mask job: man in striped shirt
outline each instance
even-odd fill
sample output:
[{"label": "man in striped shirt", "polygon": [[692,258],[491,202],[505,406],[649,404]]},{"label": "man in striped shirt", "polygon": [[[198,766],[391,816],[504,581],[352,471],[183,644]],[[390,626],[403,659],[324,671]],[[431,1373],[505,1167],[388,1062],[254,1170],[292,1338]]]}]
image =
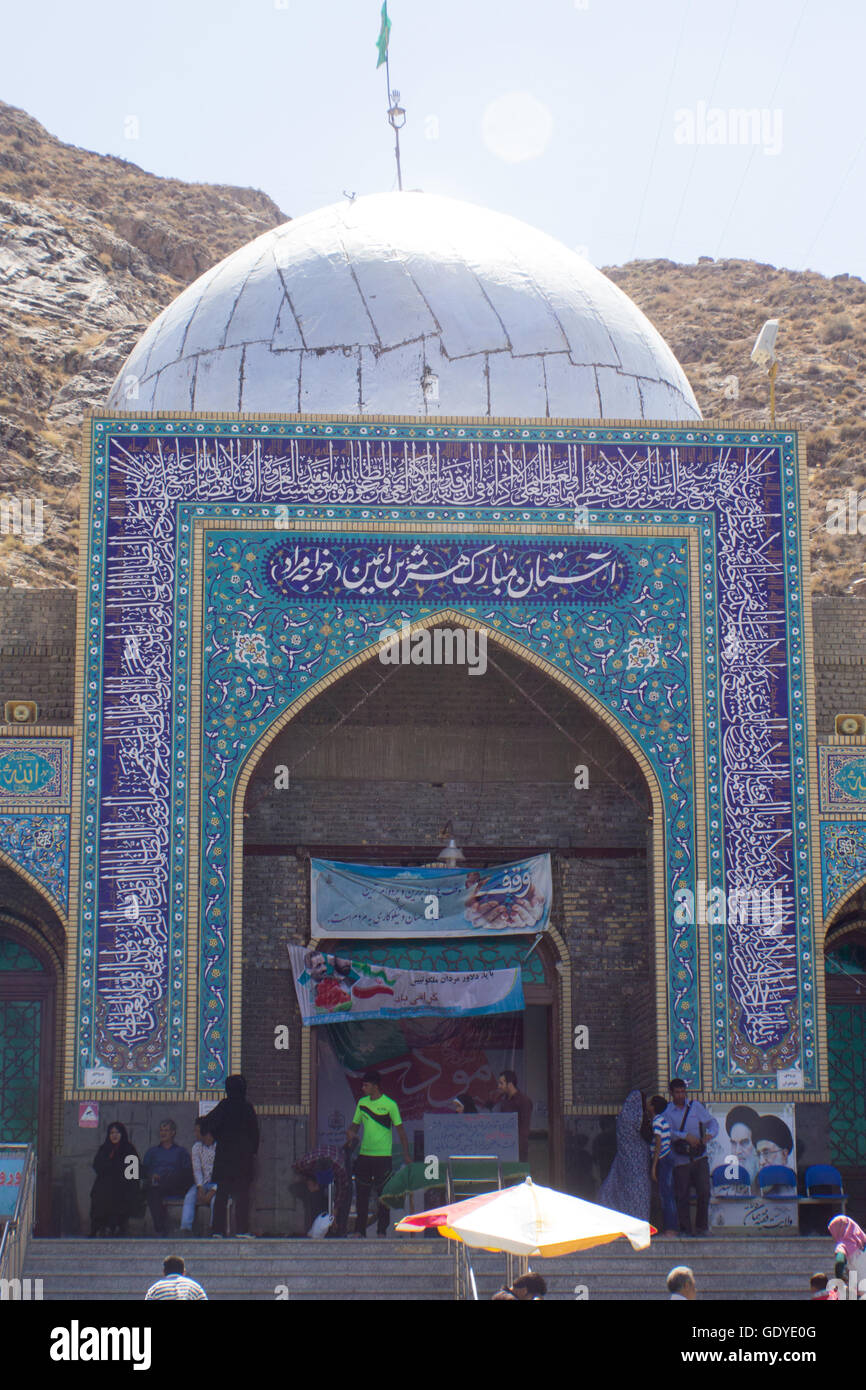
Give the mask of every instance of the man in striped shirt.
[{"label": "man in striped shirt", "polygon": [[678,1219],[674,1188],[673,1166],[673,1154],[671,1150],[670,1126],[664,1114],[668,1104],[664,1097],[657,1095],[650,1100],[650,1107],[654,1117],[652,1123],[653,1143],[652,1166],[651,1175],[653,1180],[658,1182],[659,1194],[663,1212],[664,1237],[676,1237]]},{"label": "man in striped shirt", "polygon": [[185,1266],[183,1258],[179,1256],[168,1256],[164,1262],[164,1277],[153,1284],[148,1290],[145,1296],[145,1301],[170,1301],[207,1300],[207,1296],[203,1288],[196,1282],[185,1276]]}]

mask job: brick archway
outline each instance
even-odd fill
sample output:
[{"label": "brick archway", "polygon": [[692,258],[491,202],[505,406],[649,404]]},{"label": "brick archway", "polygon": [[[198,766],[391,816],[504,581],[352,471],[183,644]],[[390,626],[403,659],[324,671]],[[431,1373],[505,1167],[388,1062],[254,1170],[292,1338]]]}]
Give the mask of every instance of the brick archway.
[{"label": "brick archway", "polygon": [[[282,856],[302,867],[305,851],[333,858],[363,858],[374,861],[420,863],[431,856],[430,837],[423,834],[410,835],[404,826],[390,834],[374,834],[375,820],[365,827],[361,816],[353,825],[348,810],[324,844],[322,832],[314,833],[301,819],[291,819],[289,808],[299,806],[299,792],[293,780],[283,804],[289,816],[280,846],[263,840],[273,832],[256,825],[262,796],[269,805],[268,815],[279,815],[279,795],[273,788],[273,768],[292,756],[284,746],[285,738],[296,739],[295,752],[300,756],[299,771],[310,770],[316,762],[316,777],[325,770],[329,757],[333,765],[359,731],[345,724],[340,712],[350,711],[363,696],[360,680],[365,680],[371,688],[378,668],[369,662],[376,649],[363,662],[356,659],[342,671],[342,681],[330,681],[309,692],[302,707],[285,712],[253,749],[240,780],[246,798],[235,807],[235,824],[240,824],[247,857],[234,864],[242,871],[246,867],[246,905],[242,895],[235,921],[235,947],[239,947],[234,979],[244,972],[245,981],[259,965],[262,953],[271,949],[259,925],[265,906],[257,907],[257,894],[278,896],[281,917],[290,916],[297,936],[307,927],[306,884],[298,866],[288,875],[276,870]],[[620,797],[640,824],[640,844],[624,854],[624,861],[632,854],[633,873],[640,877],[646,899],[648,850],[647,834],[655,844],[663,832],[658,815],[650,826],[647,820],[650,799],[642,769],[635,766],[638,760],[625,755],[626,737],[620,741],[610,719],[598,720],[591,699],[582,698],[569,682],[537,660],[529,661],[516,644],[499,643],[495,648],[496,662],[509,665],[502,677],[502,699],[523,699],[510,678],[522,667],[531,671],[534,689],[547,688],[560,703],[557,716],[563,734],[569,733],[561,709],[571,708],[585,738],[589,729],[589,758],[594,750],[601,756],[603,749],[618,749],[620,774],[624,763],[631,769],[629,787]],[[560,1073],[557,1087],[565,1114],[574,1109],[578,1100],[583,1110],[589,1102],[602,1109],[617,1103],[623,1070],[614,1078],[615,1067],[611,1066],[610,1095],[591,1093],[591,1083],[581,1076],[575,1093],[573,1073],[574,1050],[572,1036],[575,1022],[592,1022],[591,1016],[583,1016],[588,1008],[598,1005],[603,990],[591,990],[585,975],[574,1002],[571,985],[572,960],[568,949],[553,930],[550,934],[555,958],[558,954],[563,986],[557,1007],[555,1052]],[[665,960],[663,931],[654,943],[649,957],[647,987],[642,993],[643,1002],[629,994],[628,1006],[623,998],[616,1001],[615,1008],[636,1006],[633,1010],[647,1036],[640,1048],[633,1048],[647,1067],[637,1080],[650,1085],[666,1068],[663,1009],[657,1020],[655,1000],[658,988],[665,989]],[[606,866],[615,856],[615,850],[589,846],[589,859],[581,861],[577,850],[563,850],[561,879],[557,891],[561,900],[564,893],[569,902],[558,904],[560,930],[562,914],[575,912],[573,903],[580,886],[571,877],[581,862],[590,863],[594,883],[610,876]],[[242,1010],[243,1056],[232,1063],[249,1069],[250,1049],[259,1049],[264,1057],[271,1047],[270,1061],[275,1061],[268,1035],[271,1020],[262,1016],[261,1000],[246,982],[244,986]],[[299,1114],[306,1112],[310,1099],[306,1080],[309,1075],[308,1038],[304,1035],[293,1083],[281,1098]],[[527,842],[500,836],[499,842],[487,843],[486,850],[489,862],[501,862],[505,857],[519,857]],[[392,767],[373,798],[379,816],[392,814],[394,802],[389,789]],[[485,851],[485,837],[476,831],[473,839],[467,841],[464,824],[457,832],[466,851],[480,861]],[[549,730],[553,727],[529,700],[524,702],[526,712]],[[586,934],[583,950],[586,957],[595,951],[595,923]],[[419,713],[418,739],[429,743],[429,732],[424,715]],[[531,842],[532,851],[549,848],[551,840],[540,833]],[[572,754],[572,762],[567,765],[569,788],[577,754],[564,737],[561,744]],[[441,777],[430,775],[430,798],[436,798]],[[642,800],[639,807],[628,801],[628,789],[632,794],[640,788]],[[612,1039],[596,1032],[596,1044],[600,1052]],[[329,805],[346,799],[344,793],[331,791]],[[431,615],[426,625],[442,624],[445,614]],[[638,1059],[629,1055],[624,1062],[625,1073]],[[336,726],[336,739],[326,732],[329,723]],[[250,889],[250,872],[254,872],[258,887]],[[611,943],[610,965],[618,948]],[[251,870],[249,865],[258,859],[261,866]],[[573,1014],[573,1001],[581,1017]],[[441,841],[435,841],[435,853],[441,846]],[[626,980],[626,991],[635,987]],[[235,883],[241,882],[241,873],[236,874]],[[480,684],[468,678],[470,687]],[[368,699],[380,699],[374,692]],[[329,714],[316,713],[330,708]],[[614,781],[610,786],[617,795]],[[594,915],[587,908],[586,917]],[[617,1050],[622,1058],[622,1044]]]}]

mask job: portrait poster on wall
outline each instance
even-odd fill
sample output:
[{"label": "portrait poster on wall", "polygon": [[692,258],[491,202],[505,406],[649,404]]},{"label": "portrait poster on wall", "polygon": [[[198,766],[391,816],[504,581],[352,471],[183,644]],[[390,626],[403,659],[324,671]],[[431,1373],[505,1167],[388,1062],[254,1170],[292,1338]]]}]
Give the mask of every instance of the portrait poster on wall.
[{"label": "portrait poster on wall", "polygon": [[[797,1202],[781,1200],[787,1195],[796,1198],[796,1136],[793,1104],[768,1104],[755,1097],[756,1104],[708,1105],[708,1110],[719,1122],[719,1131],[707,1146],[712,1185],[710,1224],[714,1227],[737,1227],[756,1230],[797,1226]],[[785,1183],[781,1170],[774,1175],[781,1180],[767,1185],[766,1180],[770,1168],[789,1171],[789,1181]]]}]

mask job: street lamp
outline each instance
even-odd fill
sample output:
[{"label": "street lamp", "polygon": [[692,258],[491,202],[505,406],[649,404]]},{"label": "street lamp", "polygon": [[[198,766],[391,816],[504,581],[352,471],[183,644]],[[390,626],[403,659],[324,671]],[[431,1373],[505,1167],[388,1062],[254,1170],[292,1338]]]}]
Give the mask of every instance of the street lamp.
[{"label": "street lamp", "polygon": [[775,351],[775,345],[779,327],[779,320],[770,320],[765,322],[759,333],[751,354],[751,360],[758,365],[767,367],[770,381],[770,405],[771,427],[775,428],[775,381],[778,368],[778,363]]}]

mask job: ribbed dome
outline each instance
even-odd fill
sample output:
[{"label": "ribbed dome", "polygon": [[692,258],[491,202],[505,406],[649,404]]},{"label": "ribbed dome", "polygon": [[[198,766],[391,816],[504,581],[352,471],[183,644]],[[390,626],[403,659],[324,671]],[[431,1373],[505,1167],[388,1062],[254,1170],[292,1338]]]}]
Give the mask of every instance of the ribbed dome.
[{"label": "ribbed dome", "polygon": [[668,346],[630,299],[585,260],[554,239],[518,220],[452,199],[418,193],[372,195],[318,210],[266,233],[200,277],[159,316],[141,338],[111,389],[108,408],[139,411],[504,416],[696,420],[701,415],[688,381]]}]

